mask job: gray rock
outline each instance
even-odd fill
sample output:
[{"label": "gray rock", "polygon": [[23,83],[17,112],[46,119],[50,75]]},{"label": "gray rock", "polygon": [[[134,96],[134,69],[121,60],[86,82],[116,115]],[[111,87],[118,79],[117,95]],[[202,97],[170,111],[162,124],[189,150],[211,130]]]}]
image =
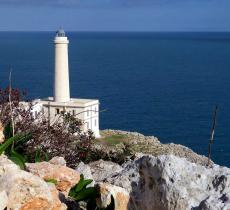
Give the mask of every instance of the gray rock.
[{"label": "gray rock", "polygon": [[96,161],[89,164],[89,166],[91,170],[93,178],[96,182],[100,182],[107,178],[112,176],[117,173],[121,172],[122,168],[120,165],[110,161],[98,160],[100,161]]},{"label": "gray rock", "polygon": [[[75,170],[80,174],[83,174],[85,179],[90,179],[94,180],[93,176],[92,175],[90,167],[82,162],[81,161]],[[88,186],[94,186],[95,182],[94,181]]]},{"label": "gray rock", "polygon": [[123,164],[123,170],[118,174],[107,177],[105,181],[109,183],[126,189],[130,194],[130,202],[127,209],[158,210],[185,210],[189,209],[198,210],[219,210],[230,209],[230,169],[213,164],[212,168],[208,168],[201,165],[189,162],[185,158],[181,158],[171,155],[163,155],[158,157],[154,157],[150,155],[145,155]]}]

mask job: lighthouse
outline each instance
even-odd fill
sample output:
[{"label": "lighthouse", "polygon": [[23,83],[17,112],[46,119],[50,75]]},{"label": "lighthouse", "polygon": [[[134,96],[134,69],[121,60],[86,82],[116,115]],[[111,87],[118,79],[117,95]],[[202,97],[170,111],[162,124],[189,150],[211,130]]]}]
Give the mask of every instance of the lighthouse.
[{"label": "lighthouse", "polygon": [[69,113],[82,121],[82,131],[86,132],[90,129],[94,134],[96,138],[100,138],[99,127],[99,100],[93,99],[71,98],[70,94],[69,75],[68,50],[69,41],[63,29],[59,29],[56,33],[54,40],[54,62],[53,97],[46,97],[48,98],[33,100],[39,104],[39,106],[44,114],[49,120],[51,125],[60,119],[61,114]]},{"label": "lighthouse", "polygon": [[69,74],[68,53],[68,46],[69,42],[67,36],[66,38],[65,33],[63,29],[61,29],[56,32],[56,35],[54,41],[54,48],[55,54],[54,59],[55,57],[54,66],[54,101],[57,102],[66,102],[70,101],[70,95],[69,78]]}]

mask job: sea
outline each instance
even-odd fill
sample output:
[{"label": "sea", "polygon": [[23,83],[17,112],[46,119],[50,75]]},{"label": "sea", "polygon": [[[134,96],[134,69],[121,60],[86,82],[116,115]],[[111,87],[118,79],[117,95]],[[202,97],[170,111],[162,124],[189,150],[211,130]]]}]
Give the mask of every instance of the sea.
[{"label": "sea", "polygon": [[[139,132],[145,135],[157,136],[162,143],[173,143],[185,145],[200,154],[207,155],[214,109],[218,104],[217,121],[212,149],[212,158],[216,163],[230,167],[230,33],[170,32],[66,32],[70,41],[69,49],[70,80],[72,97],[100,99],[100,129],[116,129]],[[55,32],[0,32],[0,89],[8,86],[8,79],[10,68],[12,68],[12,82],[13,87],[28,91],[28,99],[42,98],[52,96],[53,80],[54,47],[53,43]]]}]

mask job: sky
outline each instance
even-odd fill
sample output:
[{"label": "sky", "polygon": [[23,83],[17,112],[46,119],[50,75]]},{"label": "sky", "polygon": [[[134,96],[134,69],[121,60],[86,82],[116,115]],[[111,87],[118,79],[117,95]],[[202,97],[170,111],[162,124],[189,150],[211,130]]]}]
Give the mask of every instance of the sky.
[{"label": "sky", "polygon": [[53,31],[61,27],[68,31],[230,31],[230,0],[0,0],[0,31]]}]

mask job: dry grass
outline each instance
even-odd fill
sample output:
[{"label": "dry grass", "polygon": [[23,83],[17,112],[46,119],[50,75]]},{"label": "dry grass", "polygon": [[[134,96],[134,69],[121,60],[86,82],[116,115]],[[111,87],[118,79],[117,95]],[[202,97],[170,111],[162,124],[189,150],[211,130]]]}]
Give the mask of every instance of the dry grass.
[{"label": "dry grass", "polygon": [[101,138],[96,140],[96,142],[101,144],[103,145],[110,146],[114,146],[118,144],[126,142],[128,138],[128,135],[120,134],[115,134],[111,135],[104,136]]}]

